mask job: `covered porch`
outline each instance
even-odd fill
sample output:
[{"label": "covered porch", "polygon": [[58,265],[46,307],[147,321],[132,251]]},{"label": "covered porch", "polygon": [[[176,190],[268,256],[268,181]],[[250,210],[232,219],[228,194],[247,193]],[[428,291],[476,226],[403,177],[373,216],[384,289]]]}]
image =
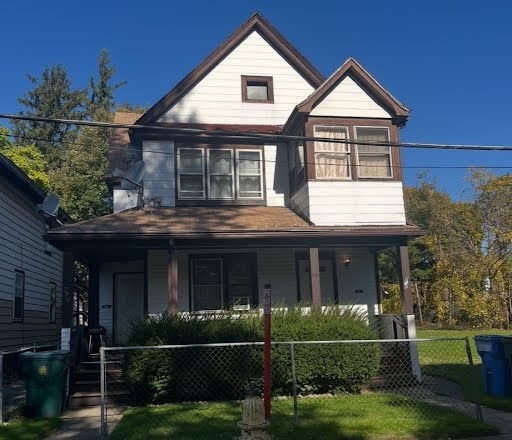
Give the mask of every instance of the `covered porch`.
[{"label": "covered porch", "polygon": [[202,313],[230,309],[242,311],[260,307],[264,284],[271,284],[273,306],[290,306],[298,303],[314,307],[336,304],[351,306],[372,317],[381,313],[377,258],[379,250],[393,246],[399,249],[400,263],[397,269],[402,279],[402,310],[404,314],[413,314],[407,253],[407,238],[419,235],[418,229],[411,226],[383,226],[317,227],[308,223],[285,207],[240,207],[192,208],[181,207],[128,211],[51,231],[47,237],[53,244],[88,263],[90,270],[88,313],[90,326],[101,325],[107,329],[106,344],[122,345],[128,335],[131,321],[146,316],[179,313]]}]

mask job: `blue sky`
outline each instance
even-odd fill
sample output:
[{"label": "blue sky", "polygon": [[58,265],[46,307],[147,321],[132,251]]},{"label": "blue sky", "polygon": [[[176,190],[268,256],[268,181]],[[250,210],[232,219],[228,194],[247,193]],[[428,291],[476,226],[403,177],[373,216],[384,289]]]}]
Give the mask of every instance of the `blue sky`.
[{"label": "blue sky", "polygon": [[[16,113],[19,109],[16,99],[30,89],[25,73],[39,74],[45,66],[60,63],[67,69],[76,87],[84,87],[96,65],[96,58],[101,48],[107,48],[117,68],[119,80],[127,80],[127,85],[117,93],[117,101],[150,106],[170,89],[255,11],[259,11],[327,77],[349,56],[353,56],[389,90],[412,110],[410,121],[401,134],[402,140],[411,142],[512,145],[510,126],[512,94],[512,1],[437,0],[313,1],[296,0],[136,1],[130,0],[46,1],[27,0],[2,4],[1,34],[3,61],[0,71],[0,113]],[[512,171],[512,152],[459,152],[405,150],[402,155],[407,185],[415,184],[417,172],[428,168],[441,187],[457,199],[466,185],[464,169],[435,169],[439,166],[465,167],[470,166],[509,167],[495,172]]]}]

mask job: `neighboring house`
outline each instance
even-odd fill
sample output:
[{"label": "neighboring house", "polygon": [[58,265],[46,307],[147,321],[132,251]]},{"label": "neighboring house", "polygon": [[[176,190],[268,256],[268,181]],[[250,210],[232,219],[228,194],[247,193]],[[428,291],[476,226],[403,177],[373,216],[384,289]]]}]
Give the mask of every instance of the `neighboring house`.
[{"label": "neighboring house", "polygon": [[[317,306],[335,303],[355,305],[370,315],[381,313],[376,261],[378,251],[393,246],[400,249],[403,312],[413,314],[408,278],[407,240],[421,232],[406,223],[404,205],[400,149],[391,146],[399,143],[399,129],[405,125],[410,111],[381,86],[358,62],[351,58],[326,80],[267,20],[257,13],[239,28],[204,61],[143,115],[118,113],[114,122],[122,125],[114,129],[106,177],[113,190],[114,214],[49,231],[48,240],[62,250],[71,251],[90,264],[89,322],[105,326],[109,343],[122,344],[126,339],[131,319],[153,314],[261,307],[264,284],[271,284],[274,304],[308,303]],[[136,172],[142,159],[146,170],[140,188],[129,181],[142,177]],[[336,143],[327,140],[359,140],[360,143]],[[324,141],[301,140],[305,137]]]},{"label": "neighboring house", "polygon": [[[34,182],[9,159],[0,154],[0,352],[34,344],[58,343],[61,338],[61,316],[63,265],[62,253],[44,241],[43,236],[47,233],[48,221],[39,211],[39,207],[46,195]],[[66,222],[67,216],[61,210],[58,217]]]}]

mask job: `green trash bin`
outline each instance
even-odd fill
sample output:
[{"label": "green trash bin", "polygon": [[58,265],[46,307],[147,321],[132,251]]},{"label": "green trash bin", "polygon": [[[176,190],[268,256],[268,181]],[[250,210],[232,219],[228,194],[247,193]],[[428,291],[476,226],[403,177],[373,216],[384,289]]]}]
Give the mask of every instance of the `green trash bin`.
[{"label": "green trash bin", "polygon": [[26,385],[26,402],[35,417],[57,417],[61,415],[64,408],[64,404],[66,396],[70,355],[69,351],[60,350],[56,351],[36,352],[26,352],[21,355],[21,364],[22,372]]}]

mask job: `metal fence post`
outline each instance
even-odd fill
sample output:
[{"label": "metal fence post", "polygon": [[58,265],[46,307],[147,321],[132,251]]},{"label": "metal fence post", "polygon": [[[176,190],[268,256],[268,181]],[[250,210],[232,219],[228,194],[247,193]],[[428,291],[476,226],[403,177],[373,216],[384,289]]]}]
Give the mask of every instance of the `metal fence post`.
[{"label": "metal fence post", "polygon": [[[479,421],[483,421],[483,414],[481,406],[480,397],[480,392],[478,388],[478,379],[475,377],[473,381],[473,385],[474,395],[476,410],[476,416]],[[465,340],[466,351],[471,372],[475,371],[471,349],[470,342],[468,337],[466,337]]]},{"label": "metal fence post", "polygon": [[295,356],[295,348],[293,343],[290,344],[291,367],[292,376],[293,390],[293,398],[294,418],[294,422],[297,426],[298,422],[298,412],[297,389],[296,369]]},{"label": "metal fence post", "polygon": [[100,379],[101,397],[100,404],[101,422],[100,420],[101,426],[101,439],[107,439],[107,433],[106,408],[106,394],[105,390],[106,384],[106,378],[105,351],[103,347],[100,347]]},{"label": "metal fence post", "polygon": [[3,354],[4,353],[0,352],[0,425],[2,425],[4,421],[3,418]]}]

